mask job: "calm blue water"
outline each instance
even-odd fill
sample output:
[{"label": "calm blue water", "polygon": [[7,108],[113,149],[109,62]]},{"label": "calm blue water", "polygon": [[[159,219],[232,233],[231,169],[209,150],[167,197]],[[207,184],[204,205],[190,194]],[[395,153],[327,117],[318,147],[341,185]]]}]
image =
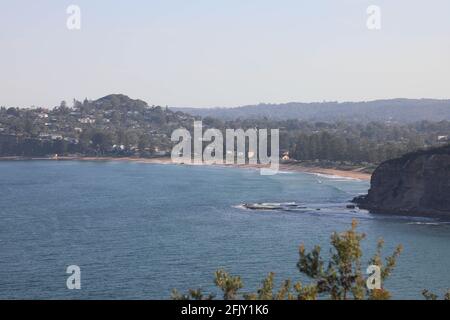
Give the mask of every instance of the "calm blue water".
[{"label": "calm blue water", "polygon": [[[221,266],[233,273],[242,275],[246,287],[254,290],[269,271],[276,272],[278,281],[285,278],[303,279],[296,269],[298,245],[303,241],[309,248],[318,243],[327,251],[330,232],[346,230],[355,216],[360,222],[360,229],[369,235],[363,246],[372,254],[377,237],[384,237],[389,252],[400,242],[405,248],[393,276],[385,286],[393,291],[395,298],[421,298],[421,289],[427,288],[442,294],[450,285],[450,225],[426,220],[355,213],[345,209],[345,203],[354,196],[367,191],[368,182],[333,179],[306,174],[288,173],[262,177],[258,171],[228,168],[161,165],[109,162],[60,162],[34,161],[29,162],[0,162],[0,298],[145,299],[169,298],[172,289],[202,288],[213,291],[213,272]],[[244,202],[269,202],[295,201],[324,210],[303,213],[287,212],[263,212],[244,210],[234,207]],[[67,290],[66,285],[66,267],[73,264],[81,266],[81,290]]]}]

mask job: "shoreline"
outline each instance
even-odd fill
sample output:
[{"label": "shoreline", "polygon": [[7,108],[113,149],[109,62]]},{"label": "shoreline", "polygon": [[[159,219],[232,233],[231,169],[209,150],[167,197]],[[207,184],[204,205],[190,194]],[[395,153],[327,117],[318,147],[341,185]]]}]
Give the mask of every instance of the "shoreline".
[{"label": "shoreline", "polygon": [[[336,168],[325,168],[314,166],[306,166],[301,164],[291,163],[280,163],[279,167],[279,171],[288,172],[306,173],[324,175],[349,179],[353,179],[366,181],[370,181],[371,177],[371,173],[361,172],[363,168],[351,170],[344,170]],[[178,163],[173,163],[169,157],[151,158],[123,157],[94,157],[70,156],[53,158],[47,157],[25,157],[13,156],[11,157],[0,157],[0,161],[16,161],[39,160],[62,161],[117,161],[143,163],[154,164],[169,164],[173,165]],[[237,168],[258,169],[264,168],[264,165],[243,164],[245,165],[231,164],[210,164],[204,163],[198,165],[206,166],[229,167]],[[197,165],[195,164],[180,164],[183,165]]]}]

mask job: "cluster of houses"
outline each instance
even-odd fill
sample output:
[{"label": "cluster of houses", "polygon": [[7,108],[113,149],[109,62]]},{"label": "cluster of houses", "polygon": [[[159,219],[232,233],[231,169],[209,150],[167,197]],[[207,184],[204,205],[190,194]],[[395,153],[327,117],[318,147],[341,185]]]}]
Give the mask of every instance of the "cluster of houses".
[{"label": "cluster of houses", "polygon": [[[12,108],[8,109],[3,108],[0,117],[0,135],[5,137],[16,138],[29,138],[53,142],[60,141],[64,141],[70,144],[79,144],[80,135],[86,130],[93,128],[108,131],[115,129],[111,124],[115,111],[119,114],[121,125],[125,130],[138,130],[152,136],[155,141],[167,141],[167,135],[147,122],[147,118],[152,116],[151,111],[142,113],[135,111],[111,110],[107,110],[100,108],[94,108],[88,111],[75,108],[67,112],[58,109],[52,110],[43,108],[21,109]],[[139,150],[138,146],[113,145],[110,151],[131,155],[144,154],[147,156],[163,156],[167,155],[169,151],[160,149],[156,146]],[[21,120],[25,123],[26,119],[31,119],[33,125],[32,134],[26,132],[25,128],[19,130],[11,124]]]},{"label": "cluster of houses", "polygon": [[40,133],[39,135],[39,139],[44,140],[53,140],[51,141],[59,140],[63,140],[68,142],[69,143],[74,144],[78,144],[79,142],[79,140],[75,138],[69,137],[65,137],[61,134],[56,134]]}]

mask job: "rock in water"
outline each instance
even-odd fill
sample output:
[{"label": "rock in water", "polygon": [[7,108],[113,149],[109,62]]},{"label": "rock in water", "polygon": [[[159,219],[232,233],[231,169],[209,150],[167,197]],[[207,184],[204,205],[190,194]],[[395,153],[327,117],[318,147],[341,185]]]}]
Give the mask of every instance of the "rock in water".
[{"label": "rock in water", "polygon": [[450,145],[446,146],[407,154],[400,158],[387,161],[381,164],[375,171],[372,177],[370,190],[366,196],[358,197],[353,200],[360,208],[382,213],[396,213],[416,215],[450,214]]}]

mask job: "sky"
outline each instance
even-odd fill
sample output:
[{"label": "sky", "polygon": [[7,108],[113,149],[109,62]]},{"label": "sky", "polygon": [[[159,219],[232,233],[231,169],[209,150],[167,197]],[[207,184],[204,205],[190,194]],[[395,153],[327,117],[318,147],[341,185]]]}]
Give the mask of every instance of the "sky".
[{"label": "sky", "polygon": [[[0,105],[20,107],[52,107],[65,100],[71,104],[72,99],[96,99],[111,93],[121,93],[147,101],[151,105],[186,107],[229,107],[261,103],[328,101],[356,101],[395,98],[450,98],[450,1],[446,0],[307,0],[142,0],[118,1],[96,0],[0,0]],[[369,15],[366,11],[370,5],[376,5],[381,9],[380,30],[371,30],[366,26]],[[81,29],[68,30],[68,5],[77,5],[81,11]]]}]

